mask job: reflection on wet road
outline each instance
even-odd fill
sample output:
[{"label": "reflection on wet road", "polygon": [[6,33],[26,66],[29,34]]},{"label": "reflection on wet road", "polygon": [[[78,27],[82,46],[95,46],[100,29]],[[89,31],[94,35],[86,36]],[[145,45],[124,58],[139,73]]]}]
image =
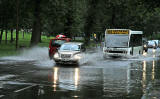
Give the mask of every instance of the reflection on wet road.
[{"label": "reflection on wet road", "polygon": [[53,84],[54,91],[56,91],[57,85],[58,83],[58,87],[69,90],[76,90],[78,85],[79,79],[79,68],[69,69],[61,69],[58,67],[54,67],[53,70],[53,74],[50,76],[52,76]]},{"label": "reflection on wet road", "polygon": [[[135,99],[143,99],[160,98],[159,91],[160,93],[160,65],[159,67],[160,62],[159,55],[160,49],[155,50],[149,49],[149,53],[145,53],[141,56],[136,56],[128,58],[110,59],[103,59],[102,53],[98,52],[90,54],[87,54],[86,61],[80,64],[80,66],[59,66],[55,65],[53,61],[48,59],[47,54],[46,48],[40,48],[42,52],[37,52],[37,49],[32,49],[38,53],[34,53],[36,56],[39,53],[44,54],[44,56],[40,55],[42,57],[35,58],[34,56],[30,57],[30,55],[24,54],[18,56],[4,57],[0,59],[0,98],[7,99],[13,97],[16,99],[64,99],[106,99],[110,98]],[[32,51],[28,51],[28,54],[31,52],[33,56]]]}]

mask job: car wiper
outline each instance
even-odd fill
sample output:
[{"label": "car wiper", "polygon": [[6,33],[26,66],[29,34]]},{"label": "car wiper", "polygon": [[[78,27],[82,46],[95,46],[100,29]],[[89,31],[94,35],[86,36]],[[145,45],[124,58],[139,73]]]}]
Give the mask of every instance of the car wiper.
[{"label": "car wiper", "polygon": [[72,50],[75,51],[81,51],[79,50]]}]

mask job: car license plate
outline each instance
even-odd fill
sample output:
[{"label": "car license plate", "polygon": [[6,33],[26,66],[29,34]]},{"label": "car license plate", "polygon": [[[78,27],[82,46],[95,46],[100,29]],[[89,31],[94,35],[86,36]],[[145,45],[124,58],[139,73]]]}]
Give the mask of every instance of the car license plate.
[{"label": "car license plate", "polygon": [[69,61],[69,59],[61,59],[64,61]]}]

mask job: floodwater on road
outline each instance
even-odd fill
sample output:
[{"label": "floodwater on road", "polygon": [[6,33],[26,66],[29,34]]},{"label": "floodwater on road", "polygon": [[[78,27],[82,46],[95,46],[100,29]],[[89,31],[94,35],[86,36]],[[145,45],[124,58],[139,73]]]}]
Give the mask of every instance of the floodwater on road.
[{"label": "floodwater on road", "polygon": [[28,50],[24,50],[20,55],[4,57],[0,58],[0,99],[61,99],[112,99],[116,98],[125,99],[156,99],[160,98],[160,93],[159,95],[160,89],[160,61],[159,57],[160,49],[152,50],[154,49],[149,49],[148,53],[143,54],[145,55],[131,57],[127,58],[121,58],[111,59],[113,58],[103,59],[102,51],[97,51],[94,53],[88,53],[85,58],[83,62],[78,66],[69,66],[67,65],[63,66],[59,66],[54,63],[54,61],[49,59],[48,54],[48,49],[44,47],[44,48],[35,47],[35,48]]}]

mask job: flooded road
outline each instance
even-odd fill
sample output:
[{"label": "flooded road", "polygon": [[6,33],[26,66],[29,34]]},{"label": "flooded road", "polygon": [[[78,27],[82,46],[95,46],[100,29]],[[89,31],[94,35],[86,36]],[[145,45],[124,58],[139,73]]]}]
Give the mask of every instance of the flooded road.
[{"label": "flooded road", "polygon": [[152,50],[154,49],[149,49],[148,53],[143,54],[145,55],[126,58],[121,58],[113,59],[109,58],[104,60],[102,54],[99,50],[95,53],[87,54],[85,60],[78,66],[59,66],[55,65],[54,61],[50,60],[48,56],[48,48],[34,48],[30,50],[24,50],[20,55],[4,57],[0,58],[0,99],[108,99],[112,98],[129,99],[156,99],[160,98],[160,93],[159,95],[160,89],[160,58],[159,60],[160,49]]}]

